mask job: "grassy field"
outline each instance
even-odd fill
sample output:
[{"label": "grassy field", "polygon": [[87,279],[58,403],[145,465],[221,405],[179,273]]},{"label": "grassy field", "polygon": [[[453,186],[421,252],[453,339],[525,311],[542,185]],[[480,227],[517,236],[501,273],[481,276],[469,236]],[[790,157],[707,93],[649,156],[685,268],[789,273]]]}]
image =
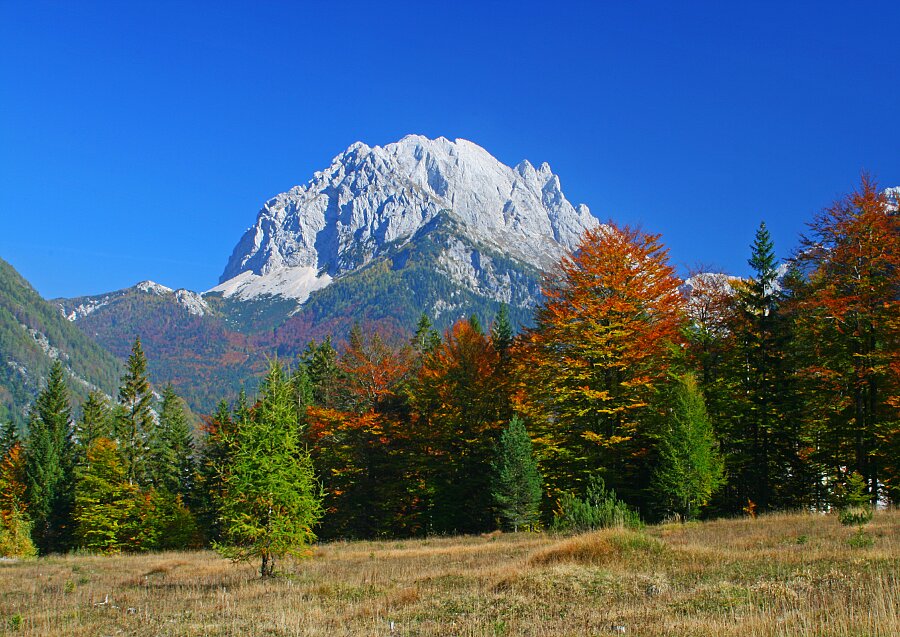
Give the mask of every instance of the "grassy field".
[{"label": "grassy field", "polygon": [[175,553],[111,557],[69,556],[0,564],[0,631],[20,635],[321,635],[332,637],[347,635],[606,635],[806,635],[900,636],[900,512],[879,512],[867,529],[867,541],[850,543],[854,530],[841,526],[834,516],[790,515],[651,527],[640,533],[612,530],[566,538],[543,533],[401,541],[337,543],[316,547],[310,560],[280,563],[281,577],[261,582],[251,565],[234,565],[209,552]]}]

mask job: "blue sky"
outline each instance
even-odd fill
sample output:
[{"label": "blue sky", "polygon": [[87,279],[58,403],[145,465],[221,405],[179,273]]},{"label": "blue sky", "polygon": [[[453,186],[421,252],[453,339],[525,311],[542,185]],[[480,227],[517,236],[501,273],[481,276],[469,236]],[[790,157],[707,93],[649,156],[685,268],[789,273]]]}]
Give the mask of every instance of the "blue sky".
[{"label": "blue sky", "polygon": [[572,203],[587,203],[596,215],[661,233],[681,271],[699,263],[744,275],[748,248],[760,219],[770,224],[779,254],[786,257],[812,214],[855,186],[862,170],[870,171],[883,186],[900,185],[900,2],[790,3],[555,2],[354,3],[166,2],[0,2],[0,253],[48,297],[101,293],[149,279],[171,286],[202,290],[214,286],[237,240],[267,198],[307,180],[354,140],[383,145],[410,133],[471,139],[508,164],[549,162]]}]

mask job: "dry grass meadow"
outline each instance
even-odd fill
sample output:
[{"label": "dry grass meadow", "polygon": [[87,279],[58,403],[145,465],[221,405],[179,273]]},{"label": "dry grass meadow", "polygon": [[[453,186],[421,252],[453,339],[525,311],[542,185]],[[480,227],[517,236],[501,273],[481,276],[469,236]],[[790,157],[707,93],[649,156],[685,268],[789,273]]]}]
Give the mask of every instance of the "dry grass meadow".
[{"label": "dry grass meadow", "polygon": [[853,532],[830,515],[788,515],[651,527],[640,533],[612,530],[565,538],[543,533],[401,541],[335,543],[318,546],[309,560],[280,563],[281,577],[260,581],[251,565],[234,565],[209,552],[175,553],[126,556],[64,556],[0,564],[0,632],[19,635],[111,636],[116,635],[320,635],[329,637],[391,635],[669,635],[900,636],[900,511],[878,513],[866,529],[872,545],[849,544]]}]

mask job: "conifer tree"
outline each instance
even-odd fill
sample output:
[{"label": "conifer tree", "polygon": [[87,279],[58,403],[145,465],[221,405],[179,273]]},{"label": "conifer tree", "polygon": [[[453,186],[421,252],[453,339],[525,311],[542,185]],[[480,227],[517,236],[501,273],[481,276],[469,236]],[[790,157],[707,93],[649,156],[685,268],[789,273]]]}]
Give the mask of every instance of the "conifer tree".
[{"label": "conifer tree", "polygon": [[441,341],[440,334],[434,329],[433,324],[427,315],[423,312],[420,317],[411,342],[415,352],[421,357],[434,351],[440,345]]},{"label": "conifer tree", "polygon": [[73,505],[71,487],[73,479],[74,461],[71,426],[71,411],[68,391],[64,378],[65,372],[61,363],[56,360],[51,368],[46,387],[38,396],[29,416],[29,430],[26,442],[26,455],[25,470],[28,502],[34,525],[31,533],[41,554],[69,549],[71,538],[71,518]]},{"label": "conifer tree", "polygon": [[15,424],[10,421],[0,424],[0,455],[4,455],[14,446],[18,443],[21,442],[18,430]]},{"label": "conifer tree", "polygon": [[310,342],[301,360],[306,368],[313,390],[313,396],[315,404],[325,407],[332,407],[339,392],[340,377],[337,365],[338,355],[331,342],[331,338],[328,337],[320,343]]},{"label": "conifer tree", "polygon": [[223,541],[215,546],[222,554],[235,560],[260,560],[260,573],[263,578],[273,576],[275,558],[286,554],[305,555],[315,536],[312,529],[322,514],[319,490],[308,452],[300,446],[297,421],[291,386],[280,363],[273,361],[261,386],[259,401],[248,420],[235,431],[234,455],[225,480],[225,490],[221,505],[221,517],[223,524]]},{"label": "conifer tree", "polygon": [[514,416],[501,434],[494,464],[494,481],[492,491],[495,506],[505,527],[518,531],[519,527],[534,524],[538,517],[541,498],[541,478],[533,454],[532,443],[523,423],[518,416]]},{"label": "conifer tree", "polygon": [[125,464],[127,478],[131,483],[140,484],[148,480],[150,467],[148,465],[150,446],[155,434],[155,419],[152,411],[153,399],[151,388],[147,373],[147,363],[139,337],[137,337],[126,365],[126,369],[119,392],[119,402],[122,409],[117,411],[116,434]]},{"label": "conifer tree", "polygon": [[491,326],[491,342],[500,357],[501,361],[508,361],[513,340],[513,329],[509,319],[509,313],[507,304],[502,304]]},{"label": "conifer tree", "polygon": [[192,434],[182,399],[176,394],[172,385],[168,384],[164,389],[159,414],[159,421],[151,450],[153,483],[164,492],[188,498],[194,486],[195,469]]},{"label": "conifer tree", "polygon": [[190,504],[195,511],[202,531],[208,541],[213,542],[221,540],[221,527],[219,517],[219,509],[224,493],[224,477],[228,472],[232,456],[232,444],[234,440],[235,420],[227,403],[223,400],[218,404],[215,414],[205,423],[203,441],[199,456],[198,471],[198,485]]},{"label": "conifer tree", "polygon": [[83,459],[87,450],[95,440],[101,437],[111,438],[113,434],[113,416],[107,398],[98,391],[91,391],[81,408],[81,416],[75,424],[74,431],[74,441],[77,450],[76,454],[79,459]]},{"label": "conifer tree", "polygon": [[723,481],[724,467],[706,410],[703,397],[693,374],[686,374],[676,379],[674,389],[665,393],[665,407],[660,428],[657,434],[658,458],[651,485],[652,491],[651,499],[656,502],[658,510],[665,515],[675,514],[684,519],[691,519],[697,516],[702,506],[706,505],[714,491]]}]

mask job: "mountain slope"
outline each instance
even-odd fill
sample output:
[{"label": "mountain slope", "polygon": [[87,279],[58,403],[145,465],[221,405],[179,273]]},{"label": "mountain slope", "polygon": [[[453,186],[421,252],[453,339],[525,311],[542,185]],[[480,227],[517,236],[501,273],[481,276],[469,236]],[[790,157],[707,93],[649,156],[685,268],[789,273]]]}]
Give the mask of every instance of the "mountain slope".
[{"label": "mountain slope", "polygon": [[598,223],[585,206],[572,207],[561,191],[560,182],[545,162],[538,170],[525,160],[514,168],[503,165],[482,148],[465,140],[430,139],[412,134],[391,145],[371,147],[358,142],[336,157],[327,169],[316,173],[308,185],[296,187],[269,200],[236,246],[214,291],[244,299],[266,296],[280,296],[305,301],[311,293],[411,241],[444,212],[454,216],[457,234],[473,244],[537,270],[549,267],[574,246],[585,229]]},{"label": "mountain slope", "polygon": [[308,183],[271,198],[258,213],[255,224],[240,238],[216,287],[200,295],[147,282],[107,295],[57,301],[63,313],[86,333],[118,356],[126,356],[135,335],[141,335],[155,383],[172,382],[193,408],[208,413],[220,398],[230,395],[264,365],[266,356],[294,357],[302,351],[310,340],[332,335],[339,341],[356,321],[406,339],[423,311],[443,330],[459,318],[477,314],[487,325],[502,304],[508,304],[513,324],[527,325],[540,298],[540,274],[576,245],[584,230],[598,223],[585,206],[572,206],[561,192],[559,179],[545,163],[538,170],[526,161],[511,169],[471,142],[410,136],[380,148],[357,143],[336,157],[328,168],[315,174]]},{"label": "mountain slope", "polygon": [[61,360],[70,375],[70,387],[77,402],[83,400],[91,388],[98,388],[109,395],[115,395],[120,375],[120,362],[61,315],[57,306],[44,300],[10,264],[0,258],[0,420],[14,422],[20,425],[24,422],[27,409],[40,389],[54,360]]}]

